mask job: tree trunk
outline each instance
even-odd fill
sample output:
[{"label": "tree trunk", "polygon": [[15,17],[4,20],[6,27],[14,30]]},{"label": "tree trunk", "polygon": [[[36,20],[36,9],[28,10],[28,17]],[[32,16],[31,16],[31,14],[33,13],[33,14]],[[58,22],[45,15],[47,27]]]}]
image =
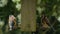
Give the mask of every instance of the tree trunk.
[{"label": "tree trunk", "polygon": [[21,31],[28,31],[32,32],[36,31],[36,0],[22,0],[22,4],[21,13],[21,23],[22,21],[21,26]]}]

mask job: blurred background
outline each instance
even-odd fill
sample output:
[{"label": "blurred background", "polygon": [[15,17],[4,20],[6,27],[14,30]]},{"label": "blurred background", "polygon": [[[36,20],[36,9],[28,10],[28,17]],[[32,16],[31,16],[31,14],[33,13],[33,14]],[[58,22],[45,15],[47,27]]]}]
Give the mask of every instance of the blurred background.
[{"label": "blurred background", "polygon": [[[24,32],[21,32],[20,28],[21,22],[21,8],[22,2],[21,4],[22,0],[0,0],[0,34],[60,34],[60,0],[36,0],[35,4],[36,2],[36,22],[37,26],[36,24],[37,28],[36,26],[36,32],[26,32],[28,33]],[[16,20],[18,27],[17,29],[10,32],[8,29],[8,18],[10,14],[14,14],[15,18],[16,16],[17,22]],[[47,18],[46,21],[48,18],[49,22],[49,24],[48,24],[50,28],[45,29],[40,27],[42,27],[41,24],[42,24],[41,21],[42,15],[43,11]],[[44,20],[43,19],[43,21],[44,21]],[[44,25],[44,24],[43,23],[43,25]],[[48,22],[48,21],[47,21],[47,22]]]}]

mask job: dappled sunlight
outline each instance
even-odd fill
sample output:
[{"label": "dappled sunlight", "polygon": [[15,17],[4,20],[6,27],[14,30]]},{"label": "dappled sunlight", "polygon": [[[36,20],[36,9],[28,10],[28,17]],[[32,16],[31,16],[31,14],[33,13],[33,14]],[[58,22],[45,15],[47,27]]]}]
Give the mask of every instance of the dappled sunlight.
[{"label": "dappled sunlight", "polygon": [[0,0],[0,34],[60,34],[60,0],[22,0],[24,1],[20,0]]},{"label": "dappled sunlight", "polygon": [[0,7],[5,7],[3,6],[7,5],[8,1],[9,0],[0,0]]},{"label": "dappled sunlight", "polygon": [[58,17],[58,21],[60,22],[60,17]]}]

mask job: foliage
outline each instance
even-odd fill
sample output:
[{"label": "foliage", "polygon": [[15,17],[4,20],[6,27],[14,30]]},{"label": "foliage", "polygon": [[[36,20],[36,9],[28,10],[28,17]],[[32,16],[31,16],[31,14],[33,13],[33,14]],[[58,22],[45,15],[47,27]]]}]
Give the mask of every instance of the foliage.
[{"label": "foliage", "polygon": [[13,2],[11,1],[13,0],[8,0],[7,6],[6,4],[4,7],[0,7],[0,18],[4,20],[8,15],[12,14],[16,16],[20,13],[16,8],[16,4]]},{"label": "foliage", "polygon": [[[40,17],[42,13],[42,12],[44,12],[46,16],[48,17],[49,20],[50,20],[50,23],[52,23],[54,24],[53,27],[56,31],[53,31],[52,29],[49,29],[45,31],[42,31],[40,30],[40,34],[49,34],[50,33],[50,34],[57,34],[58,31],[58,34],[60,34],[59,32],[60,32],[60,30],[57,29],[60,29],[60,26],[57,25],[60,25],[60,22],[59,21],[60,21],[59,17],[60,18],[60,4],[59,4],[60,3],[60,0],[37,0],[37,11],[38,11]],[[44,9],[43,11],[42,9]],[[51,25],[52,25],[52,24]]]}]

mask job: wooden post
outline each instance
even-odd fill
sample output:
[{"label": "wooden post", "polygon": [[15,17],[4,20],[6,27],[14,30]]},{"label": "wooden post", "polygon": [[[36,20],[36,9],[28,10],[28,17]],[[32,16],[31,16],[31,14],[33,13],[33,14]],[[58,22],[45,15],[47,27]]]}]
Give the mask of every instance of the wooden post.
[{"label": "wooden post", "polygon": [[21,31],[26,31],[24,32],[28,31],[32,32],[36,31],[36,0],[21,0],[22,2],[21,15],[21,23],[22,21],[21,26]]}]

